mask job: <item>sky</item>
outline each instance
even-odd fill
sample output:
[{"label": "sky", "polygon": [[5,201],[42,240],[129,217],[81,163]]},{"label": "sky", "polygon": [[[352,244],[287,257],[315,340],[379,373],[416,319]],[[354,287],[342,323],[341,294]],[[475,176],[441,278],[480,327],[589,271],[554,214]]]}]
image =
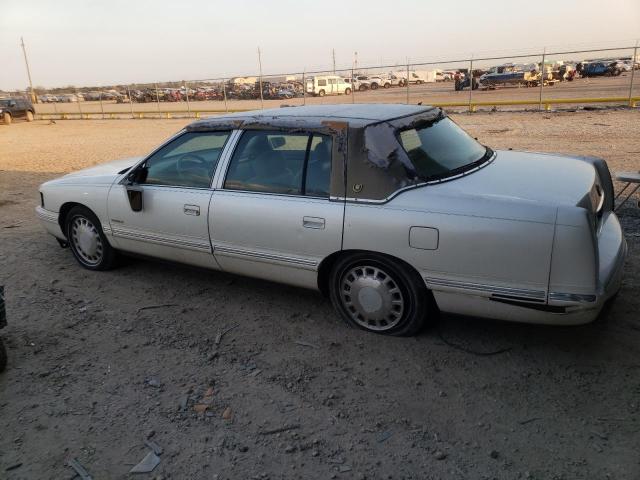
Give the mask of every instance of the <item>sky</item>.
[{"label": "sky", "polygon": [[411,62],[539,52],[545,47],[551,50],[632,46],[640,36],[640,0],[537,0],[532,2],[483,0],[356,0],[323,2],[302,0],[281,0],[274,2],[263,0],[154,0],[0,0],[0,89],[25,89],[28,82],[20,41],[24,36],[34,86],[96,86],[139,82],[172,81],[255,74],[258,70],[257,47],[261,48],[263,73],[298,72],[331,68],[333,48],[338,67],[350,67],[357,51],[359,65],[400,64],[409,58]]}]

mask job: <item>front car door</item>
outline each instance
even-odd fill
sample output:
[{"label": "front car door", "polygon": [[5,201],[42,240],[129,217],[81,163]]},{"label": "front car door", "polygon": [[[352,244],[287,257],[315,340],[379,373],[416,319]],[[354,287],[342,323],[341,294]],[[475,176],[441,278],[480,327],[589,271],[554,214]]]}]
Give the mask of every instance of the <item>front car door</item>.
[{"label": "front car door", "polygon": [[344,200],[330,200],[330,188],[333,165],[343,163],[345,153],[339,150],[333,135],[310,132],[244,130],[241,134],[227,165],[221,165],[217,188],[214,192],[210,214],[210,234],[216,260],[224,270],[236,273],[317,289],[317,270],[322,259],[334,252],[341,250],[344,209]]},{"label": "front car door", "polygon": [[[109,192],[108,203],[109,226],[116,247],[122,250],[210,268],[218,268],[212,253],[208,229],[209,206],[212,194],[211,182],[219,160],[231,135],[231,131],[211,131],[207,132],[186,132],[175,137],[140,164],[119,184],[114,185]],[[135,212],[130,201],[129,190],[138,191],[142,196],[142,209]]]}]

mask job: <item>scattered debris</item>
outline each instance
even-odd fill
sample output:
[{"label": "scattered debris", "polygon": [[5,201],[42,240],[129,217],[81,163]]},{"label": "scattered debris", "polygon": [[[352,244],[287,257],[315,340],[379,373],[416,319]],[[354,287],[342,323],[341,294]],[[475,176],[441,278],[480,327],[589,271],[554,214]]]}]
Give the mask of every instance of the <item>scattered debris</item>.
[{"label": "scattered debris", "polygon": [[161,386],[161,382],[156,378],[154,377],[150,377],[152,378],[147,379],[146,383],[150,386],[155,388],[159,388]]},{"label": "scattered debris", "polygon": [[341,473],[345,473],[350,471],[352,470],[351,466],[345,465],[341,465],[339,468],[339,472]]},{"label": "scattered debris", "polygon": [[492,450],[489,455],[491,458],[496,459],[499,457],[499,452],[495,450]]},{"label": "scattered debris", "polygon": [[149,440],[145,440],[144,444],[153,451],[153,453],[157,455],[161,455],[163,452],[163,448],[156,443],[156,442]]},{"label": "scattered debris", "polygon": [[539,420],[541,420],[541,417],[533,417],[531,418],[517,422],[521,425],[525,425],[532,422]]},{"label": "scattered debris", "polygon": [[11,465],[6,468],[5,471],[10,471],[15,470],[19,468],[24,464],[20,463],[17,463],[12,465]]},{"label": "scattered debris", "polygon": [[437,451],[434,455],[434,457],[438,460],[442,460],[446,459],[447,455],[447,454],[441,451]]},{"label": "scattered debris", "polygon": [[259,432],[260,435],[268,435],[280,433],[292,430],[301,428],[300,424],[293,424],[277,428],[263,431]]},{"label": "scattered debris", "polygon": [[233,413],[231,407],[226,407],[222,414],[222,418],[225,420],[231,420],[233,416]]},{"label": "scattered debris", "polygon": [[393,433],[389,431],[385,431],[377,438],[378,443],[382,443],[389,439],[393,434]]},{"label": "scattered debris", "polygon": [[218,333],[215,338],[215,342],[214,340],[215,345],[219,345],[223,337],[232,330],[238,327],[239,325],[240,324],[236,324],[232,326],[223,331]]},{"label": "scattered debris", "polygon": [[153,471],[157,467],[160,462],[160,458],[152,451],[150,451],[146,455],[141,462],[134,466],[128,473],[149,473]]},{"label": "scattered debris", "polygon": [[140,312],[145,310],[162,308],[178,306],[177,304],[159,304],[157,305],[152,305],[140,307],[137,311],[137,313],[141,313]]},{"label": "scattered debris", "polygon": [[81,479],[82,480],[92,480],[92,478],[83,466],[79,463],[77,459],[73,458],[69,460],[68,460],[67,464],[74,470]]},{"label": "scattered debris", "polygon": [[303,341],[294,341],[294,343],[301,346],[308,347],[316,349],[317,349],[321,348],[317,345]]}]

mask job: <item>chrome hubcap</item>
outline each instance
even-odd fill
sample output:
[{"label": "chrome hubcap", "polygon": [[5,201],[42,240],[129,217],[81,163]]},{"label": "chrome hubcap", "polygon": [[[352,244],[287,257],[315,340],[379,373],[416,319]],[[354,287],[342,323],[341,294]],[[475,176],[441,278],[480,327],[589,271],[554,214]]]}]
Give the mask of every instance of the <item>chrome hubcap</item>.
[{"label": "chrome hubcap", "polygon": [[90,220],[84,217],[74,217],[71,227],[71,239],[75,251],[82,260],[88,264],[95,265],[101,261],[103,253],[103,246],[101,238],[97,229]]},{"label": "chrome hubcap", "polygon": [[388,274],[379,268],[371,266],[358,266],[348,271],[341,279],[340,288],[342,302],[350,316],[355,322],[368,329],[379,331],[387,330],[396,326],[401,319],[405,308],[403,295],[394,279]]}]

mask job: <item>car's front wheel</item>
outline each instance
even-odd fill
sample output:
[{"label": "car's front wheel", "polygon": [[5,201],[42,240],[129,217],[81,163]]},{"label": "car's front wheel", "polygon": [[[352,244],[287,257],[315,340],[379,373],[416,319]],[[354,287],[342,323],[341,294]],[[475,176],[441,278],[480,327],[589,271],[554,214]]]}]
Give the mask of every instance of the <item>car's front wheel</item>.
[{"label": "car's front wheel", "polygon": [[26,114],[26,119],[28,122],[32,122],[34,120],[34,116],[33,112],[29,111],[27,111]]},{"label": "car's front wheel", "polygon": [[91,270],[108,270],[115,266],[117,258],[117,253],[108,242],[102,230],[100,222],[93,212],[86,208],[81,206],[76,206],[71,209],[67,215],[65,222],[65,230],[69,246],[76,260],[84,267]]},{"label": "car's front wheel", "polygon": [[6,112],[4,112],[3,115],[3,123],[8,125],[12,123],[12,117],[10,113]]},{"label": "car's front wheel", "polygon": [[425,325],[432,310],[433,301],[430,292],[417,272],[402,262],[383,255],[372,253],[361,253],[344,257],[336,262],[332,269],[330,279],[330,295],[333,305],[347,323],[353,326],[376,333],[400,336],[414,335]]},{"label": "car's front wheel", "polygon": [[352,92],[351,88],[346,88],[344,92],[346,96],[347,95],[350,95]]}]

